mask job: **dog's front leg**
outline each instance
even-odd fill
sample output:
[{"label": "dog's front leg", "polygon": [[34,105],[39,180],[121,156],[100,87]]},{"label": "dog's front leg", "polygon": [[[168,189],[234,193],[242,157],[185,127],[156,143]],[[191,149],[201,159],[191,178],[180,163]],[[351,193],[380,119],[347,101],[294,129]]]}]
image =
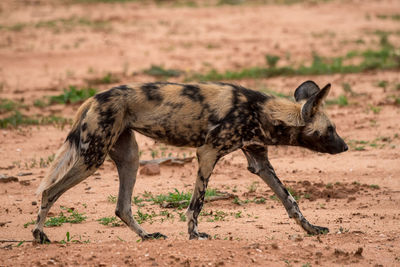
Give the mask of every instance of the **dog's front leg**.
[{"label": "dog's front leg", "polygon": [[309,234],[315,235],[316,234],[321,234],[328,233],[329,229],[324,227],[316,226],[309,223],[302,214],[295,200],[284,186],[275,173],[273,168],[268,159],[268,152],[266,147],[256,146],[250,146],[242,149],[248,161],[248,167],[249,171],[260,176],[271,188],[273,191],[281,201],[286,209],[290,218],[294,218],[297,223]]},{"label": "dog's front leg", "polygon": [[194,190],[190,203],[186,212],[188,223],[188,227],[189,239],[208,239],[211,237],[206,233],[198,232],[198,224],[197,222],[198,216],[203,206],[206,189],[208,184],[209,178],[215,165],[218,160],[218,151],[209,146],[210,145],[205,145],[197,149],[197,153],[199,168]]}]

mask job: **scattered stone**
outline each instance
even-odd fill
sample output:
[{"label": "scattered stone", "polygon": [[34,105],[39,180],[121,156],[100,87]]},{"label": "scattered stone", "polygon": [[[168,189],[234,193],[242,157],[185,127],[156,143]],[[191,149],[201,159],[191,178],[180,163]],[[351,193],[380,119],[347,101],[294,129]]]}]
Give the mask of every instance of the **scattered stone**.
[{"label": "scattered stone", "polygon": [[2,183],[17,182],[18,182],[18,178],[14,176],[11,176],[0,174],[0,182]]},{"label": "scattered stone", "polygon": [[271,246],[273,249],[279,249],[279,247],[277,243],[272,243]]},{"label": "scattered stone", "polygon": [[11,221],[6,221],[8,222],[0,222],[0,227],[2,227],[6,225],[7,223],[11,223]]},{"label": "scattered stone", "polygon": [[356,197],[350,197],[347,199],[347,203],[351,202],[356,200]]},{"label": "scattered stone", "polygon": [[8,244],[10,245],[7,245],[3,247],[2,248],[6,250],[12,250],[12,244]]},{"label": "scattered stone", "polygon": [[156,175],[160,174],[160,168],[159,164],[154,164],[154,163],[152,164],[147,164],[142,167],[140,171],[140,174],[143,175]]},{"label": "scattered stone", "polygon": [[186,267],[190,267],[191,265],[190,261],[191,260],[187,259],[182,263],[182,266]]},{"label": "scattered stone", "polygon": [[171,259],[176,261],[177,262],[181,261],[180,260],[180,258],[173,255],[170,255],[169,258],[171,258]]},{"label": "scattered stone", "polygon": [[10,165],[6,167],[0,167],[0,170],[10,170],[16,167],[14,165]]},{"label": "scattered stone", "polygon": [[18,176],[28,176],[34,174],[31,172],[27,172],[23,173],[25,172],[21,172],[16,175]]},{"label": "scattered stone", "polygon": [[362,257],[363,248],[361,247],[360,246],[354,254],[354,256],[358,257]]},{"label": "scattered stone", "polygon": [[22,180],[18,182],[20,183],[20,184],[24,186],[29,186],[31,184],[29,180]]},{"label": "scattered stone", "polygon": [[292,240],[298,242],[303,241],[303,237],[299,235],[289,235],[289,240]]},{"label": "scattered stone", "polygon": [[172,157],[168,157],[166,158],[162,158],[151,160],[142,160],[140,161],[140,165],[144,165],[144,166],[152,164],[162,165],[171,166],[182,166],[186,163],[191,163],[194,158],[195,157],[181,158]]},{"label": "scattered stone", "polygon": [[37,202],[36,201],[32,201],[32,205],[35,206],[37,205]]},{"label": "scattered stone", "polygon": [[336,257],[343,256],[348,256],[349,254],[349,253],[337,248],[335,248],[334,254]]}]

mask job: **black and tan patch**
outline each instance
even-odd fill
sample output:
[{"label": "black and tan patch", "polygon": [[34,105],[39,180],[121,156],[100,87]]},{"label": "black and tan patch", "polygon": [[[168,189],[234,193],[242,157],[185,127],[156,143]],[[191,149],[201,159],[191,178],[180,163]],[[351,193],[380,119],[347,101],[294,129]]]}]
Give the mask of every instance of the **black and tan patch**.
[{"label": "black and tan patch", "polygon": [[140,88],[142,91],[146,96],[148,101],[152,101],[161,102],[163,99],[163,97],[160,91],[160,84],[156,83],[149,83],[141,86],[141,88]]}]

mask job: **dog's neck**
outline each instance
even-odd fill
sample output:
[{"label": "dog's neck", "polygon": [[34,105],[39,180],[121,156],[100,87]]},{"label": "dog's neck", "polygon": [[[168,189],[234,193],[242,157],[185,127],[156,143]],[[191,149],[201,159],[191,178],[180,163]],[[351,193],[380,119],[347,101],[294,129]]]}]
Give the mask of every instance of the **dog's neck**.
[{"label": "dog's neck", "polygon": [[298,146],[298,136],[305,124],[301,117],[301,109],[302,103],[294,102],[287,99],[277,98],[273,98],[266,102],[262,110],[262,113],[260,117],[262,127],[265,133],[266,142],[275,145],[287,145]]}]

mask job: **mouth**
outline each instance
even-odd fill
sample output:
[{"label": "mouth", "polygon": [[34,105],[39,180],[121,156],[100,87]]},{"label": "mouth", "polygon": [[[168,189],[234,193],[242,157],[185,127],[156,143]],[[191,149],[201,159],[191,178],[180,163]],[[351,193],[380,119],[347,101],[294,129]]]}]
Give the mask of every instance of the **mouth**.
[{"label": "mouth", "polygon": [[348,147],[346,143],[344,143],[343,149],[343,153],[344,152],[348,150]]},{"label": "mouth", "polygon": [[334,154],[338,154],[346,151],[349,149],[347,145],[344,141],[340,139],[333,142],[326,143],[316,142],[312,140],[305,139],[299,138],[298,141],[299,145],[308,148],[308,149],[322,153],[326,153],[334,155]]},{"label": "mouth", "polygon": [[341,150],[335,150],[337,151],[333,150],[327,152],[330,154],[337,154],[342,153],[348,150],[348,148],[347,144],[343,142],[343,144],[340,149]]}]

